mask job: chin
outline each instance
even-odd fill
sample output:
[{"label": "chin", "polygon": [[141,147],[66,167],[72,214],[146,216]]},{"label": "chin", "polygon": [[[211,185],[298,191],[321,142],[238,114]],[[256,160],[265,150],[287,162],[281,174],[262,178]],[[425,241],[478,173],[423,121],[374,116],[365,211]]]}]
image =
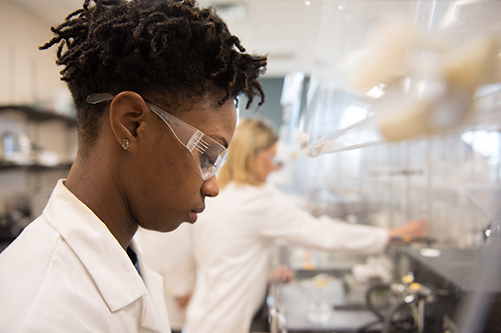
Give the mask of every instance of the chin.
[{"label": "chin", "polygon": [[179,222],[170,221],[170,223],[168,224],[151,225],[143,228],[150,230],[151,230],[164,233],[173,231],[178,228],[181,223],[183,223],[183,221]]},{"label": "chin", "polygon": [[175,230],[184,222],[180,222],[180,223],[173,224],[171,225],[167,228],[161,231],[162,232],[170,232]]}]

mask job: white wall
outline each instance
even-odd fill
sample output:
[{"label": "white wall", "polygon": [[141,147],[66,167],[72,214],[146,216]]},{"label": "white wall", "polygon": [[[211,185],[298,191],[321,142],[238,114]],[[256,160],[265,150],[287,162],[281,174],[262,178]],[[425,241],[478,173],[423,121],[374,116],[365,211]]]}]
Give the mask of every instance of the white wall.
[{"label": "white wall", "polygon": [[0,1],[0,105],[11,104],[32,104],[54,105],[55,96],[61,95],[61,91],[67,91],[65,83],[60,80],[59,69],[55,64],[55,48],[43,51],[38,50],[38,46],[42,45],[53,37],[50,28],[50,24],[45,22],[41,19],[18,6],[13,2]]}]

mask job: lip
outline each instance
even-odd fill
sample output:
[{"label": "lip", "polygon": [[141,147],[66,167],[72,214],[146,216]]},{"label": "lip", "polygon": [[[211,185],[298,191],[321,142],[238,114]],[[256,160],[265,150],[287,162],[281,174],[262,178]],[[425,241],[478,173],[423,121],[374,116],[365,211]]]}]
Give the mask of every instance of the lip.
[{"label": "lip", "polygon": [[190,213],[190,217],[189,222],[191,223],[195,223],[197,221],[198,217],[198,216],[197,212],[196,212],[192,210]]},{"label": "lip", "polygon": [[205,210],[205,206],[202,206],[204,207],[192,209],[192,211],[199,214],[203,212]]},{"label": "lip", "polygon": [[196,222],[198,218],[198,214],[202,213],[204,211],[205,207],[200,208],[191,210],[190,215],[190,223],[194,223]]}]

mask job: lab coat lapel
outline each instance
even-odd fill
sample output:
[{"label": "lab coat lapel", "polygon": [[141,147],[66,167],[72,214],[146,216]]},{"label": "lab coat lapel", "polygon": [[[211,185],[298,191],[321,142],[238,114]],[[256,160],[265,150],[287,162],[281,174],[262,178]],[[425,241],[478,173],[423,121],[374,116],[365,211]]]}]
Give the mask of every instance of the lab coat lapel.
[{"label": "lab coat lapel", "polygon": [[144,283],[147,289],[145,294],[143,297],[144,303],[142,321],[142,326],[151,330],[158,330],[162,327],[170,327],[169,321],[165,304],[163,288],[163,277],[155,272],[150,270],[143,259],[140,248],[134,240],[133,240],[130,245],[137,254],[138,260]]},{"label": "lab coat lapel", "polygon": [[50,225],[57,231],[68,244],[85,267],[95,283],[104,300],[111,312],[120,310],[140,298],[143,307],[142,311],[142,325],[146,328],[156,331],[164,331],[162,323],[149,294],[142,280],[127,254],[102,221],[86,206],[67,189],[60,180],[53,192],[43,213]]}]

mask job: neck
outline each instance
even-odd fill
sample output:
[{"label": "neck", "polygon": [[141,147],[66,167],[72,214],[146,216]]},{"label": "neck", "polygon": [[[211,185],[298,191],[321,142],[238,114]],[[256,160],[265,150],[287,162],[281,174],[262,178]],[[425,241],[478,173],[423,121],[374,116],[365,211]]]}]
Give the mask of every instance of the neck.
[{"label": "neck", "polygon": [[117,169],[112,165],[105,165],[107,160],[104,156],[95,156],[84,159],[77,158],[73,165],[65,182],[65,186],[81,201],[94,212],[94,213],[108,228],[124,249],[127,248],[138,227],[137,221],[132,217],[128,206],[127,199],[121,186],[118,177],[110,176],[110,170]]}]

